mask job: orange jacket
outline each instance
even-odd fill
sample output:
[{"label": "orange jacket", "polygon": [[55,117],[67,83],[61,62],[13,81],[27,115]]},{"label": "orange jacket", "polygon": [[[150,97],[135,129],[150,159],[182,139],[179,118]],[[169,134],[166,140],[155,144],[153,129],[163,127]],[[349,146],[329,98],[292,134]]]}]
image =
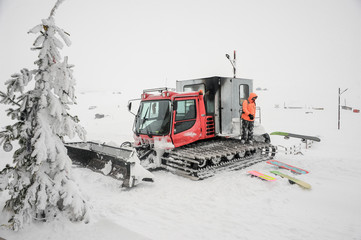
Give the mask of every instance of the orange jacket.
[{"label": "orange jacket", "polygon": [[[249,100],[244,100],[242,106],[242,110],[243,112],[241,116],[242,119],[249,121],[254,121],[255,117],[256,111],[256,106],[255,101],[251,100],[254,98],[257,98],[257,95],[255,93],[251,93],[248,99]],[[254,119],[252,120],[249,118],[249,114],[252,114],[254,117]]]}]

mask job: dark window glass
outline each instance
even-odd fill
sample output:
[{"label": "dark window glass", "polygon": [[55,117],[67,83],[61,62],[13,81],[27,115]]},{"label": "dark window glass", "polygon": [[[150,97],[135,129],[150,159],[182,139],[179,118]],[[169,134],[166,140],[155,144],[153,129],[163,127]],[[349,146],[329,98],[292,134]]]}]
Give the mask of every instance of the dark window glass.
[{"label": "dark window glass", "polygon": [[161,100],[157,101],[146,101],[142,102],[137,115],[136,118],[135,128],[134,131],[139,134],[158,135],[165,135],[169,133],[171,120],[170,101],[166,100]]},{"label": "dark window glass", "polygon": [[249,92],[249,85],[245,84],[241,84],[239,87],[239,91],[240,105],[242,105],[243,101],[247,99],[248,98],[250,93]]},{"label": "dark window glass", "polygon": [[193,92],[201,90],[204,92],[205,92],[205,85],[203,84],[194,84],[192,85],[187,85],[183,87],[183,91],[186,92]]},{"label": "dark window glass", "polygon": [[174,133],[176,134],[184,131],[189,129],[195,124],[196,114],[196,104],[195,100],[178,100],[177,103],[177,110],[175,120],[176,121],[175,126]]},{"label": "dark window glass", "polygon": [[191,121],[177,122],[175,125],[174,133],[176,134],[187,130],[191,128],[192,128],[196,121],[194,120],[189,120]]},{"label": "dark window glass", "polygon": [[195,100],[180,100],[176,102],[178,103],[177,104],[176,121],[182,121],[186,120],[195,119],[196,117],[196,109]]},{"label": "dark window glass", "polygon": [[202,83],[200,84],[187,85],[183,87],[183,91],[186,92],[192,92],[202,90],[204,95],[204,99],[207,115],[211,115],[214,114],[215,110],[214,95],[213,91],[206,90],[205,86],[206,85]]}]

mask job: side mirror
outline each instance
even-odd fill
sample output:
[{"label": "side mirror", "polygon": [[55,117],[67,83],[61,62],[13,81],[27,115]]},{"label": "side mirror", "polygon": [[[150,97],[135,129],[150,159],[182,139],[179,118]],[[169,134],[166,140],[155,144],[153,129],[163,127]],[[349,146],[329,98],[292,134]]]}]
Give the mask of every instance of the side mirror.
[{"label": "side mirror", "polygon": [[132,112],[132,109],[134,109],[134,111],[138,109],[140,104],[141,99],[131,99],[130,101],[129,99],[127,106],[128,110],[132,115],[136,116],[136,113]]},{"label": "side mirror", "polygon": [[177,103],[179,102],[175,101],[173,103],[173,110],[176,111],[177,111],[177,106],[178,104]]}]

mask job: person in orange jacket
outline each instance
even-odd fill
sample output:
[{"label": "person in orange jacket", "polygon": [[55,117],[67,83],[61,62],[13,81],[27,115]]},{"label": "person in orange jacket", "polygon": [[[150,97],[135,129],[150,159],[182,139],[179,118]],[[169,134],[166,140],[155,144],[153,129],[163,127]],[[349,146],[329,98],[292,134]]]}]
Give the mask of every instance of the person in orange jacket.
[{"label": "person in orange jacket", "polygon": [[258,96],[254,93],[251,93],[248,99],[249,100],[244,100],[242,104],[242,113],[241,117],[242,121],[242,135],[241,139],[242,143],[246,143],[253,144],[253,133],[254,123],[256,112],[256,104],[255,102]]}]

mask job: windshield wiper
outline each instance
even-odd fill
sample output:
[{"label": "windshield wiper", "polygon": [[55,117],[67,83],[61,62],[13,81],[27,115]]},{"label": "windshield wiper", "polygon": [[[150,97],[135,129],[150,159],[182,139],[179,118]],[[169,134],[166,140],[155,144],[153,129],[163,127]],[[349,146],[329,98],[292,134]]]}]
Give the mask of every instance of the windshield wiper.
[{"label": "windshield wiper", "polygon": [[147,108],[147,109],[142,120],[140,128],[143,128],[143,126],[146,120],[146,116],[148,112],[149,108]]},{"label": "windshield wiper", "polygon": [[148,127],[143,128],[144,124],[147,119],[146,117],[149,110],[149,108],[147,108],[147,109],[142,120],[141,119],[142,123],[141,121],[141,127],[139,129],[139,133],[141,133],[140,130],[143,129],[144,131],[144,128],[147,134],[147,136],[151,138],[152,136],[152,135],[149,130]]},{"label": "windshield wiper", "polygon": [[150,138],[152,138],[152,135],[147,127],[146,128],[147,136]]}]

